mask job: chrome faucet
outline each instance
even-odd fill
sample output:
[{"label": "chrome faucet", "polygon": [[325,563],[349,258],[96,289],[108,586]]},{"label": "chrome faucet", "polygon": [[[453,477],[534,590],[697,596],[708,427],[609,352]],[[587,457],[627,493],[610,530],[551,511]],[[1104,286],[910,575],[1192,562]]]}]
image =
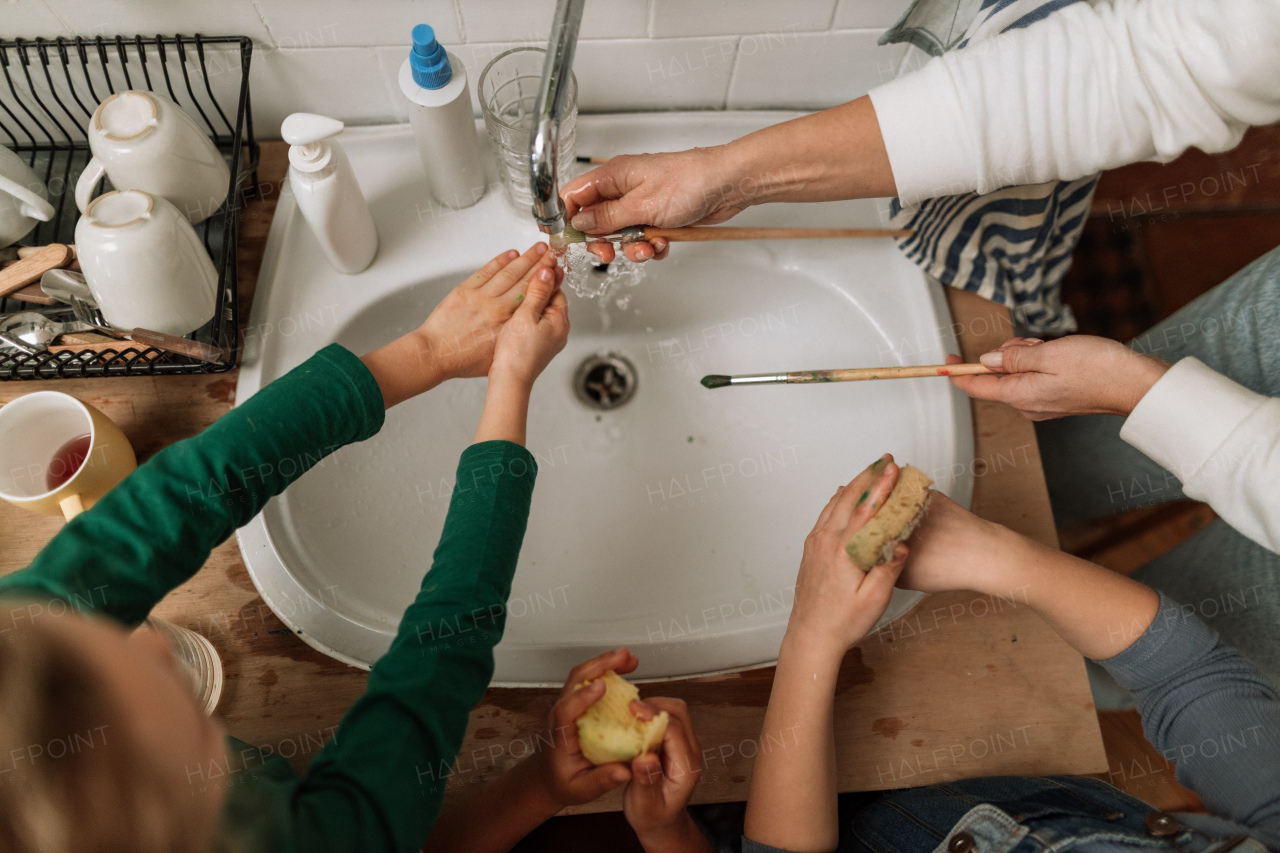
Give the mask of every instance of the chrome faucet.
[{"label": "chrome faucet", "polygon": [[533,201],[533,215],[541,230],[553,236],[564,233],[565,209],[558,192],[558,152],[561,122],[569,95],[573,61],[585,0],[558,0],[534,111],[532,132],[530,140],[530,179]]}]

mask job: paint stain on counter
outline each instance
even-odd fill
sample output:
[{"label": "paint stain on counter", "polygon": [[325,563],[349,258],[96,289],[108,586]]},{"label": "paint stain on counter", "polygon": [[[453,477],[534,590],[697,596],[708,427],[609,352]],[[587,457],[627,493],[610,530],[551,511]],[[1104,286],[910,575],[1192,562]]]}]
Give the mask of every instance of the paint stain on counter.
[{"label": "paint stain on counter", "polygon": [[225,570],[225,576],[235,586],[250,592],[257,592],[248,574],[247,570],[242,564],[237,562],[236,564],[228,566]]},{"label": "paint stain on counter", "polygon": [[894,739],[907,727],[907,723],[900,718],[896,717],[887,717],[875,720],[872,725],[872,730],[876,733],[890,739]]},{"label": "paint stain on counter", "polygon": [[206,393],[210,400],[218,403],[229,404],[233,403],[237,384],[235,379],[227,378],[211,382],[206,388]]},{"label": "paint stain on counter", "polygon": [[271,699],[272,687],[279,682],[279,677],[275,670],[271,669],[267,669],[261,674],[257,680],[259,684],[265,688],[262,702],[264,707],[272,704]]}]

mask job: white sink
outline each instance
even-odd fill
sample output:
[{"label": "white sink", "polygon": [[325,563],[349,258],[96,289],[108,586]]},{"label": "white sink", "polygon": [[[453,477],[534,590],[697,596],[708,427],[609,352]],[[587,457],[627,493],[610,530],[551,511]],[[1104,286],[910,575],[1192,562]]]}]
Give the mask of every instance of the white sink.
[{"label": "white sink", "polygon": [[[559,685],[574,663],[624,643],[640,656],[639,678],[658,679],[767,665],[774,661],[788,616],[803,540],[833,490],[886,450],[927,471],[942,490],[967,506],[973,481],[950,472],[971,469],[973,448],[968,400],[942,379],[706,390],[697,381],[706,373],[746,373],[891,364],[939,363],[955,346],[944,298],[887,240],[677,244],[668,261],[650,265],[624,311],[611,301],[607,330],[597,301],[570,296],[573,331],[568,345],[534,388],[528,445],[541,465],[503,641],[496,651],[496,683]],[[368,442],[342,449],[307,474],[237,534],[250,574],[268,605],[310,645],[353,666],[368,667],[386,650],[429,565],[444,521],[458,456],[472,439],[486,386],[483,379],[451,382],[389,412],[384,430]],[[407,127],[351,128],[341,136],[373,211],[381,241],[376,262],[361,275],[345,277],[329,268],[287,190],[276,212],[260,276],[237,401],[245,399],[334,340],[361,354],[417,326],[449,289],[502,249],[525,248],[540,237],[530,219],[512,212],[497,186],[471,210],[442,212],[426,202],[420,166]],[[776,112],[581,116],[577,151],[595,156],[716,144],[790,116]],[[622,355],[637,371],[636,395],[619,409],[599,413],[578,400],[572,385],[579,364],[598,352]],[[882,203],[754,207],[734,224],[880,226]],[[904,615],[920,595],[898,591],[884,621]]]}]

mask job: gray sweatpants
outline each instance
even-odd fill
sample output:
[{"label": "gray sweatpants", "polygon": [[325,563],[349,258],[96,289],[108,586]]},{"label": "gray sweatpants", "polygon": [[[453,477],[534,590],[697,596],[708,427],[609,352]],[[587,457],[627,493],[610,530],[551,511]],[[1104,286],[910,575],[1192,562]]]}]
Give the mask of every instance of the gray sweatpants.
[{"label": "gray sweatpants", "polygon": [[[1197,614],[1268,675],[1280,684],[1280,556],[1246,538],[1219,519],[1170,551],[1143,566],[1133,577],[1163,592]],[[1129,346],[1172,362],[1191,355],[1254,392],[1280,397],[1280,251],[1277,247],[1133,341]],[[1059,419],[1036,424],[1054,514],[1058,525],[1184,497],[1178,478],[1120,439],[1121,416],[1094,415]],[[1193,407],[1185,417],[1197,416]]]}]

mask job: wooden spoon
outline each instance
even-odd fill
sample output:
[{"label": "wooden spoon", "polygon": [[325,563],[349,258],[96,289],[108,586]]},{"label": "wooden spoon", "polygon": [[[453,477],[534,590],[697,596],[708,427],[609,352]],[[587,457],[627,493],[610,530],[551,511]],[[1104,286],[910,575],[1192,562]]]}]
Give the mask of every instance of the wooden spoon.
[{"label": "wooden spoon", "polygon": [[0,271],[0,297],[4,297],[37,281],[46,271],[64,267],[74,259],[74,249],[64,244],[54,243],[40,248]]}]

